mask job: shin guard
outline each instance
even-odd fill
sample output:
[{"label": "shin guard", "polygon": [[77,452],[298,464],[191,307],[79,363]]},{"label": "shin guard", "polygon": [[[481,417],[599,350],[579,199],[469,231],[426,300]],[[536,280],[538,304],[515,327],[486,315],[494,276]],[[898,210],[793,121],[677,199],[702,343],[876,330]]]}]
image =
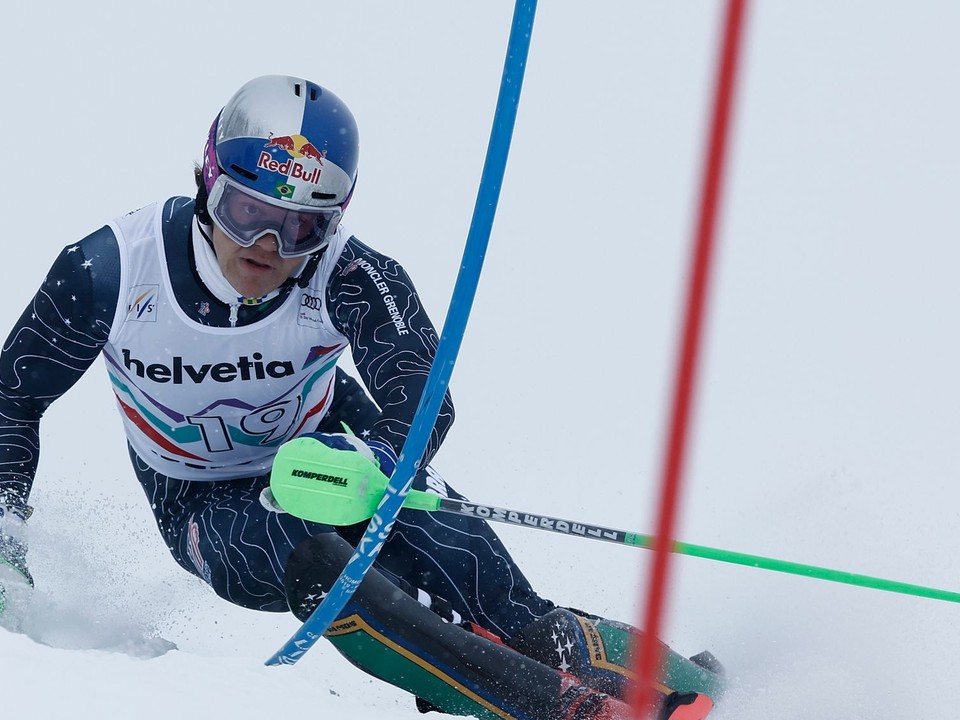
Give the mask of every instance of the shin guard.
[{"label": "shin guard", "polygon": [[[628,706],[590,687],[571,694],[571,678],[500,643],[445,621],[376,571],[372,569],[325,635],[346,658],[361,669],[422,699],[421,707],[458,715],[472,715],[485,720],[559,720],[627,719]],[[286,569],[286,589],[290,607],[299,619],[306,619],[332,587],[354,549],[333,532],[305,540],[294,550]],[[570,706],[574,693],[577,703],[575,716]]]}]

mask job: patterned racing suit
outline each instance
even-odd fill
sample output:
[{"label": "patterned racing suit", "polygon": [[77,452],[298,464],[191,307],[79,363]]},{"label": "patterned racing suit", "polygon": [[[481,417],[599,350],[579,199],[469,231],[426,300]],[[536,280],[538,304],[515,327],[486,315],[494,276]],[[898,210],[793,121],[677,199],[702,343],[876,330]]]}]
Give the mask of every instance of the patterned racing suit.
[{"label": "patterned racing suit", "polygon": [[[46,408],[73,385],[103,351],[118,320],[137,330],[151,325],[125,319],[158,309],[144,307],[149,298],[121,296],[121,280],[135,269],[125,267],[114,229],[108,225],[61,252],[41,287],[11,333],[0,355],[0,458],[0,499],[25,507],[39,457],[39,421]],[[348,235],[345,241],[327,250],[338,250],[320,300],[333,326],[348,342],[358,371],[374,400],[339,367],[330,376],[330,403],[291,432],[343,432],[342,421],[363,438],[384,441],[399,455],[427,375],[438,337],[409,278],[400,265]],[[199,468],[172,476],[169,463],[151,454],[139,454],[130,447],[134,469],[152,505],[163,537],[180,566],[208,581],[220,596],[243,607],[272,611],[288,611],[282,575],[291,551],[302,539],[335,529],[264,510],[257,497],[268,480],[269,464],[252,473],[241,465],[216,474]],[[508,636],[552,607],[538,597],[484,522],[442,518],[427,513],[404,511],[379,559],[380,569],[449,600],[460,615]],[[236,306],[236,329],[230,327],[231,308],[208,292],[194,270],[193,201],[173,197],[151,211],[158,215],[160,240],[151,247],[166,268],[169,285],[180,311],[194,324],[240,333],[251,347],[270,347],[279,328],[269,319],[285,304],[319,300],[292,284],[267,303]],[[124,417],[137,410],[138,418],[126,425],[128,433],[160,434],[171,450],[191,426],[159,392],[173,389],[173,377],[143,393],[155,402],[130,402],[125,391],[138,368],[127,358],[110,358],[107,365]],[[425,455],[425,463],[433,456],[453,420],[453,405],[447,396]],[[424,469],[416,480],[418,488],[453,495],[453,490],[434,472]],[[223,392],[210,371],[200,384],[183,379],[186,392]],[[289,435],[274,435],[266,446],[267,458]],[[249,383],[271,384],[272,377],[257,378],[251,368]],[[210,404],[232,400],[211,393]],[[316,342],[299,350],[306,358]],[[352,537],[358,529],[346,528],[339,532]],[[161,419],[160,408],[173,410]]]},{"label": "patterned racing suit", "polygon": [[[307,617],[336,579],[365,526],[330,527],[267,510],[259,501],[276,449],[286,440],[311,432],[342,433],[344,423],[361,438],[385,443],[398,455],[409,430],[437,347],[437,334],[407,274],[396,261],[369,248],[341,227],[308,282],[289,282],[264,299],[225,302],[202,282],[198,264],[211,249],[202,244],[191,198],[175,197],[128,214],[63,249],[0,352],[0,504],[26,513],[39,458],[39,423],[48,406],[72,387],[98,357],[103,357],[125,428],[131,460],[168,549],[181,567],[207,582],[220,597],[244,607]],[[342,653],[365,670],[416,694],[421,708],[492,718],[535,720],[592,716],[614,701],[573,681],[553,665],[555,629],[523,655],[507,646],[528,647],[540,621],[562,611],[536,593],[489,526],[481,519],[403,510],[372,570],[326,634]],[[454,419],[453,404],[447,395],[412,487],[461,499],[429,464]],[[592,624],[563,610],[566,626],[588,656],[584,632],[601,637]],[[349,348],[363,387],[336,362]],[[607,683],[620,688],[628,673],[606,662]],[[607,625],[607,632],[630,633]]]}]

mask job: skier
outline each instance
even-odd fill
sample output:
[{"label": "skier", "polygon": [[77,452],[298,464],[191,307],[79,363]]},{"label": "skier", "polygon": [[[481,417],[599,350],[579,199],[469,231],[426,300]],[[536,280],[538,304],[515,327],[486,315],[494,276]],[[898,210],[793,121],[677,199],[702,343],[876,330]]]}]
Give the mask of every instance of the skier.
[{"label": "skier", "polygon": [[[38,464],[40,417],[102,354],[122,419],[134,471],[153,510],[160,533],[176,561],[233,604],[308,618],[335,581],[366,525],[335,527],[304,521],[260,502],[278,446],[303,435],[341,452],[362,452],[390,476],[410,426],[439,340],[411,281],[399,263],[363,244],[340,222],[356,185],[359,148],[357,126],[347,106],[335,94],[305,79],[268,75],[244,84],[213,121],[196,175],[196,198],[173,197],[126,214],[64,249],[10,334],[0,357],[0,587],[33,585],[26,560],[29,495]],[[538,595],[484,520],[404,510],[366,579],[325,636],[358,667],[412,693],[420,710],[520,720],[613,720],[632,716],[624,698],[630,678],[627,655],[635,629],[597,616],[560,607]],[[708,714],[722,687],[719,666],[709,653],[685,659],[665,647],[658,717],[695,720]],[[453,404],[446,395],[413,488],[461,498],[429,464],[454,419]],[[366,389],[336,365],[348,348]]]}]

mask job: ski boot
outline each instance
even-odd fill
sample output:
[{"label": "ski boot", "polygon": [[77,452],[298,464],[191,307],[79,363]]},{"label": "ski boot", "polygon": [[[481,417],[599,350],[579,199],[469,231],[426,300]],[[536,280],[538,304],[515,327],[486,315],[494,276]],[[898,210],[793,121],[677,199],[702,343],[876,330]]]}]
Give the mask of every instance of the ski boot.
[{"label": "ski boot", "polygon": [[561,672],[562,678],[560,704],[558,720],[632,720],[633,714],[630,707],[625,703],[604,693],[583,685],[583,681],[577,677]]},{"label": "ski boot", "polygon": [[[509,644],[523,654],[562,672],[571,674],[584,684],[621,701],[627,700],[629,685],[636,677],[630,667],[629,654],[639,631],[629,625],[565,608],[557,608],[524,628]],[[688,659],[661,643],[663,662],[659,676],[655,681],[660,700],[660,720],[703,720],[721,696],[724,688],[723,668],[712,654],[704,652]]]}]

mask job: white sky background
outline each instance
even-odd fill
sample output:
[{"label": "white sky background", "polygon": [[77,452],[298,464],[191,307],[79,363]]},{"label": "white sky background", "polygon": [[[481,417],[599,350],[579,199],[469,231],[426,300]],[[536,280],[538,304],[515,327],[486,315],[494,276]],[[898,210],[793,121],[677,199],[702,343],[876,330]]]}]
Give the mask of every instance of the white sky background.
[{"label": "white sky background", "polygon": [[[957,339],[960,128],[960,6],[950,2],[767,2],[751,2],[695,427],[679,536],[684,541],[951,589],[960,587],[957,543],[960,462],[960,343]],[[664,424],[712,81],[720,3],[540,2],[511,157],[477,300],[452,383],[459,419],[435,463],[454,486],[479,501],[646,532],[652,530]],[[2,199],[8,234],[0,325],[11,327],[60,248],[123,213],[172,194],[192,194],[192,170],[214,116],[240,83],[266,72],[302,74],[340,94],[358,118],[362,142],[360,183],[345,220],[353,233],[405,263],[441,326],[462,254],[490,130],[513,2],[369,1],[274,7],[248,2],[125,4],[92,1],[11,6],[0,30],[0,69],[5,95],[0,131],[6,139]],[[254,717],[275,706],[349,712],[355,717],[418,717],[407,698],[363,676],[322,646],[293,670],[259,667],[295,628],[292,618],[240,611],[218,600],[169,560],[131,471],[105,373],[97,366],[44,419],[42,468],[35,489],[31,563],[53,618],[33,633],[59,650],[0,633],[0,664],[18,689],[12,708],[96,718],[106,711],[89,686],[109,676],[122,688],[110,710],[158,718],[184,706]],[[688,655],[709,646],[727,665],[737,684],[717,718],[780,720],[832,715],[879,720],[936,714],[955,683],[960,626],[956,605],[683,558],[676,562],[665,640]],[[506,528],[501,533],[535,586],[557,601],[628,620],[638,617],[637,588],[647,573],[640,551]],[[182,649],[148,661],[97,650],[138,627],[152,627]],[[78,638],[63,634],[73,613],[88,619]],[[258,688],[254,700],[228,697],[244,686]],[[374,704],[369,712],[354,706],[360,693]]]}]

